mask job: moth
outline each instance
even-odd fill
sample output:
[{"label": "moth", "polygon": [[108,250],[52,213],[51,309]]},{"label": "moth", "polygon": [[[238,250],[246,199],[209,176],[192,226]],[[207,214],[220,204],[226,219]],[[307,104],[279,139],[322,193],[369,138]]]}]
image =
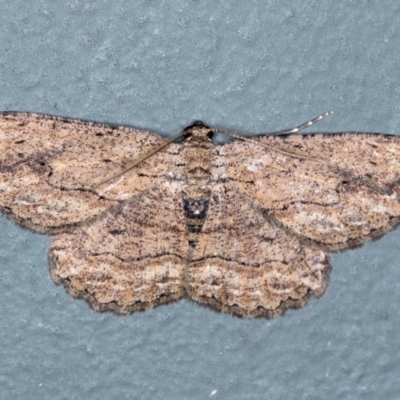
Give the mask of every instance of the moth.
[{"label": "moth", "polygon": [[[62,284],[73,297],[86,299],[95,310],[126,314],[187,297],[220,310],[246,317],[279,315],[289,308],[301,308],[313,296],[321,296],[326,289],[330,270],[329,257],[330,252],[356,247],[368,240],[379,237],[398,223],[400,215],[400,137],[383,134],[350,132],[301,134],[302,130],[331,113],[326,113],[295,128],[245,138],[237,134],[208,127],[197,121],[170,140],[149,131],[40,114],[3,111],[0,115],[0,209],[7,217],[24,227],[53,236],[49,252],[51,277],[58,284]],[[234,136],[235,140],[223,145],[213,144],[212,137],[217,131]]]}]

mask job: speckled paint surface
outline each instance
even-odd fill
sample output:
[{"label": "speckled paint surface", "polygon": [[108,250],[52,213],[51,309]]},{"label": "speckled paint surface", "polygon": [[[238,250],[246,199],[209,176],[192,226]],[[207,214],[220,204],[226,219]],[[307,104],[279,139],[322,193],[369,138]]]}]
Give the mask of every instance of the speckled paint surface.
[{"label": "speckled paint surface", "polygon": [[[301,3],[266,1],[174,2],[118,1],[49,1],[4,1],[0,1],[0,109],[39,112],[113,123],[122,123],[171,135],[199,118],[210,125],[250,132],[272,131],[296,125],[333,108],[336,114],[312,129],[316,131],[360,130],[400,134],[399,88],[400,36],[398,25],[400,6],[395,0],[382,2],[310,1]],[[333,256],[330,285],[326,294],[300,311],[289,311],[283,318],[247,320],[220,314],[186,300],[126,317],[94,313],[85,302],[72,299],[62,288],[54,285],[48,274],[47,250],[50,238],[21,229],[4,218],[0,219],[0,399],[222,399],[400,399],[400,230],[390,232],[382,240]]]}]

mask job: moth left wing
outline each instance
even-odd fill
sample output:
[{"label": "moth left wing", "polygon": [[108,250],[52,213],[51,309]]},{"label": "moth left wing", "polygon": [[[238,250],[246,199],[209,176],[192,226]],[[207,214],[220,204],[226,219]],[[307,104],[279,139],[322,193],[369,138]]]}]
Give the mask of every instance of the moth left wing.
[{"label": "moth left wing", "polygon": [[[251,199],[282,227],[301,238],[310,240],[328,250],[336,250],[359,245],[367,240],[381,235],[398,223],[400,215],[400,137],[389,135],[362,133],[342,133],[252,137],[261,144],[237,141],[224,145],[220,150],[219,169],[224,172],[219,174],[234,182],[244,196]],[[298,158],[263,147],[262,144],[299,156],[312,158],[312,160]]]},{"label": "moth left wing", "polygon": [[0,116],[0,210],[22,225],[41,232],[55,232],[64,230],[100,215],[107,210],[133,195],[172,176],[174,172],[179,174],[179,168],[170,164],[176,162],[177,145],[172,144],[164,151],[156,154],[143,162],[110,185],[97,188],[100,183],[119,174],[128,163],[163,141],[162,137],[149,132],[121,126],[115,126],[46,115],[26,113],[2,112]]},{"label": "moth left wing", "polygon": [[69,293],[75,297],[85,299],[98,311],[114,311],[120,314],[124,314],[176,300],[184,295],[183,278],[187,263],[188,241],[183,214],[181,187],[178,182],[164,182],[158,186],[147,189],[135,195],[104,214],[102,218],[76,228],[72,231],[55,235],[50,248],[51,274],[55,282],[64,285]]}]

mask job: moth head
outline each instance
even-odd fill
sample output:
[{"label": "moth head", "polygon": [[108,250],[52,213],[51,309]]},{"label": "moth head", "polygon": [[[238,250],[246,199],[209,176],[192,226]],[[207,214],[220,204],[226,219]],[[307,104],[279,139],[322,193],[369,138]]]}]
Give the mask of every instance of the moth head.
[{"label": "moth head", "polygon": [[185,128],[183,132],[184,132],[184,136],[187,138],[194,138],[197,140],[211,140],[213,136],[213,130],[207,126],[203,124],[203,122],[199,120],[195,120],[193,124]]}]

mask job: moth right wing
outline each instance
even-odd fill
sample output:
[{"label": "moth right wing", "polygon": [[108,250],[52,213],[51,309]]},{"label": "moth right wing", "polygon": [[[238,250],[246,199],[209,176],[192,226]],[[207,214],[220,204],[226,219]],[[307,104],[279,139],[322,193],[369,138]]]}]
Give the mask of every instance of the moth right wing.
[{"label": "moth right wing", "polygon": [[[357,246],[366,241],[380,236],[400,222],[400,136],[366,133],[339,133],[337,134],[314,134],[254,137],[251,143],[237,140],[220,147],[220,167],[226,178],[240,188],[242,194],[260,206],[283,227],[301,238],[310,240],[327,250],[332,251]],[[301,159],[294,155],[310,158]],[[282,150],[285,154],[270,148]]]},{"label": "moth right wing", "polygon": [[127,164],[166,139],[149,132],[126,127],[119,127],[103,124],[46,115],[26,113],[4,112],[0,114],[0,210],[19,224],[38,231],[52,233],[62,231],[98,216],[121,201],[165,180],[166,176],[173,177],[174,171],[179,174],[179,168],[175,166],[178,145],[172,144],[165,149],[146,160],[111,184],[96,188],[100,183],[119,174]]},{"label": "moth right wing", "polygon": [[310,296],[321,296],[326,289],[330,268],[327,254],[317,247],[302,243],[293,235],[280,228],[252,201],[238,191],[236,185],[220,183],[215,185],[212,193],[208,215],[190,259],[185,279],[185,287],[189,296],[198,302],[208,304],[220,310],[247,317],[262,316],[270,317],[281,314],[288,308],[298,308],[306,304]]}]

